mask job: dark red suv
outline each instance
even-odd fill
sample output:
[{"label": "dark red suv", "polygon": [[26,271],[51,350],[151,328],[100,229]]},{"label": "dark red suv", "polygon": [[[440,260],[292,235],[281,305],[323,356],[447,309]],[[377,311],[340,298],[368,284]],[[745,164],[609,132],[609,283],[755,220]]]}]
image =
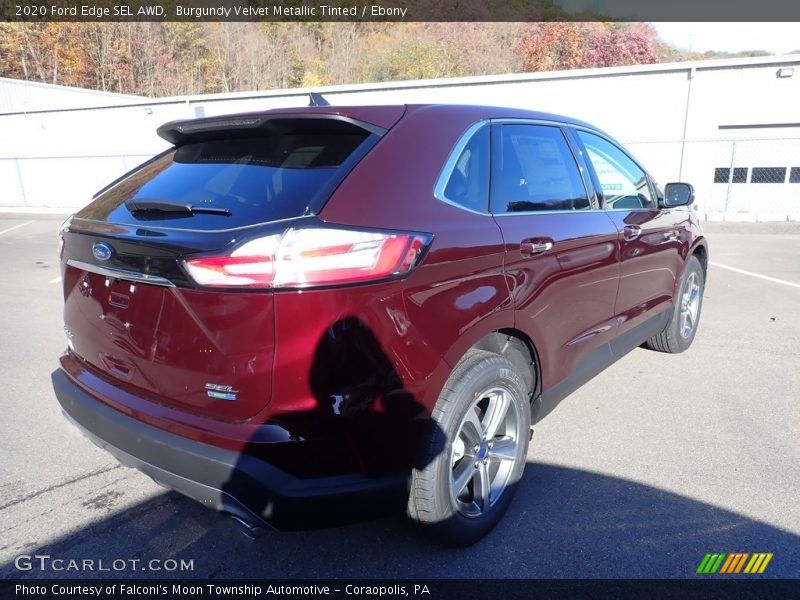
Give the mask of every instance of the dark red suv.
[{"label": "dark red suv", "polygon": [[266,522],[281,528],[321,526],[403,507],[423,528],[445,542],[464,545],[482,538],[502,517],[524,468],[532,426],[572,391],[639,344],[671,353],[688,349],[698,328],[708,251],[691,204],[694,190],[687,184],[668,184],[664,191],[618,143],[591,125],[555,115],[494,107],[413,105],[406,106],[312,107],[172,122],[157,131],[174,146],[108,186],[63,226],[61,254],[68,349],[52,379],[65,414],[96,443],[164,485],[233,515],[251,531]]}]

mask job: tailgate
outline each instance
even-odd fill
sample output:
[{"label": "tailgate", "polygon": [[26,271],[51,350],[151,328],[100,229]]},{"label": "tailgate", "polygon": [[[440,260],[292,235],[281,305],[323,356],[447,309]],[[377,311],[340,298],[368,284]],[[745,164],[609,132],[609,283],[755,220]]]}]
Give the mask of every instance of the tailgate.
[{"label": "tailgate", "polygon": [[[116,380],[122,385],[155,401],[226,420],[244,420],[258,413],[269,402],[274,338],[273,296],[271,292],[249,293],[198,290],[159,283],[148,283],[83,260],[79,248],[92,245],[98,238],[77,234],[66,234],[65,252],[68,256],[64,265],[65,327],[71,351],[91,366]],[[118,245],[114,240],[103,237],[110,246]]]}]

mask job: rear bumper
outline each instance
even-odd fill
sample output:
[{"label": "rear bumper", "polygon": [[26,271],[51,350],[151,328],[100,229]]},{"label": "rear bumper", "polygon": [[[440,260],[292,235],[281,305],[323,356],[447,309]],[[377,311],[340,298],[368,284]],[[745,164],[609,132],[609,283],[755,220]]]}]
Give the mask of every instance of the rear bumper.
[{"label": "rear bumper", "polygon": [[407,476],[399,475],[375,479],[356,474],[308,479],[297,478],[263,460],[241,453],[188,439],[148,425],[119,412],[93,397],[75,384],[62,369],[52,372],[52,380],[56,396],[66,416],[94,443],[109,452],[125,465],[138,469],[159,483],[191,497],[206,506],[235,515],[250,522],[264,522],[278,529],[303,529],[327,526],[381,515],[403,506],[407,497]]}]

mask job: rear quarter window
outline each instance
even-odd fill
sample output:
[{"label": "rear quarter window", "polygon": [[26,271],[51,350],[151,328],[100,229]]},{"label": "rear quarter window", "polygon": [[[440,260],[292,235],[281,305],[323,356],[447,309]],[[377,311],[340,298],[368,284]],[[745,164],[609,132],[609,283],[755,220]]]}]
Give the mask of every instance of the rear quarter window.
[{"label": "rear quarter window", "polygon": [[468,141],[454,163],[441,195],[444,200],[472,211],[485,212],[488,207],[489,183],[489,151],[490,143],[488,126],[482,126]]}]

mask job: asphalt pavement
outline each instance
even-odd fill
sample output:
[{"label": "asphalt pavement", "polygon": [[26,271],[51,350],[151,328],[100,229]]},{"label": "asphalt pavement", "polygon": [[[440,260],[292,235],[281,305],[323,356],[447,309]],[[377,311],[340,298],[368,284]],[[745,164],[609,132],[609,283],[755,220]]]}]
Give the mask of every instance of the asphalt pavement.
[{"label": "asphalt pavement", "polygon": [[[800,578],[800,228],[796,224],[750,225],[708,224],[712,260],[700,328],[692,349],[678,356],[637,349],[567,399],[537,427],[514,504],[496,530],[480,544],[460,551],[431,545],[400,517],[317,531],[294,533],[269,532],[253,543],[239,534],[227,519],[175,493],[164,490],[136,471],[125,468],[82,437],[62,416],[50,386],[50,376],[65,345],[61,316],[62,295],[55,252],[58,217],[0,216],[0,577],[228,577],[511,578],[691,578],[706,552],[771,552],[774,556],[762,577]],[[61,559],[94,560],[94,567],[129,561],[122,570],[88,571],[17,570],[18,556],[39,554]],[[191,561],[191,571],[171,570],[169,559]]]}]

